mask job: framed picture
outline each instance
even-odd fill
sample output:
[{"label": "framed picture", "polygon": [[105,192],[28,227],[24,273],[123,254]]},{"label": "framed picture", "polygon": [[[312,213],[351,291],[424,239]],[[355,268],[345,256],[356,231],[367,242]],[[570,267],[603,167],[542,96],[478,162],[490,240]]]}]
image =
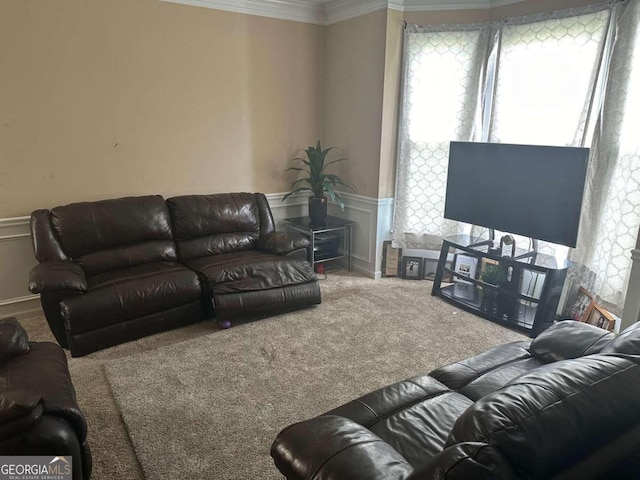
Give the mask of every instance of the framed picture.
[{"label": "framed picture", "polygon": [[473,256],[467,255],[459,254],[455,256],[454,263],[454,271],[457,275],[454,276],[453,281],[456,282],[467,283],[471,283],[464,280],[464,277],[474,279],[476,278],[477,269],[478,265],[478,258]]},{"label": "framed picture", "polygon": [[593,297],[587,290],[582,287],[580,287],[578,291],[577,296],[569,312],[569,316],[574,320],[583,322],[586,321],[586,314],[588,309],[593,301]]},{"label": "framed picture", "polygon": [[423,261],[422,257],[406,256],[402,258],[402,278],[405,279],[421,280],[423,276]]},{"label": "framed picture", "polygon": [[585,322],[587,323],[610,331],[613,330],[615,323],[613,316],[599,305],[592,301],[585,314]]},{"label": "framed picture", "polygon": [[383,241],[383,252],[381,273],[382,277],[395,277],[399,276],[399,272],[402,255],[402,248],[394,248],[391,241]]},{"label": "framed picture", "polygon": [[425,257],[423,260],[423,265],[422,269],[423,273],[423,279],[428,280],[432,280],[435,278],[436,268],[437,270],[438,259],[436,259]]}]

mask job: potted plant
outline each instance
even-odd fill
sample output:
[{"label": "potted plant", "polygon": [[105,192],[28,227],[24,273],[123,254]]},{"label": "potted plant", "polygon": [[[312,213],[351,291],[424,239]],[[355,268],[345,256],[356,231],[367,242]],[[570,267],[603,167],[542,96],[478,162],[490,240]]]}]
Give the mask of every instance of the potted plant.
[{"label": "potted plant", "polygon": [[329,165],[346,160],[348,159],[342,158],[325,163],[326,156],[334,148],[332,147],[323,150],[319,140],[316,146],[310,146],[305,150],[307,158],[296,158],[293,160],[301,162],[306,166],[302,167],[291,167],[286,170],[300,171],[304,172],[308,175],[294,181],[291,185],[292,190],[283,196],[283,202],[290,196],[303,191],[310,191],[309,202],[309,215],[312,224],[322,224],[326,218],[327,212],[327,197],[325,193],[344,210],[344,201],[335,190],[336,185],[340,185],[350,188],[340,177],[334,174],[326,173],[326,169]]}]

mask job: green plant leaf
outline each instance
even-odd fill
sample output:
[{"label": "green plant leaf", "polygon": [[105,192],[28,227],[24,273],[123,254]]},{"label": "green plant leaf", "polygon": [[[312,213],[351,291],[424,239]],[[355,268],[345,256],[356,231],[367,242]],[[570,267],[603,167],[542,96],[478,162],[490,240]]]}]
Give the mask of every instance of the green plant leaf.
[{"label": "green plant leaf", "polygon": [[[292,191],[287,194],[283,199],[289,196],[304,190],[312,192],[314,197],[321,198],[326,192],[331,198],[334,201],[344,208],[344,203],[338,194],[334,190],[333,186],[340,185],[352,190],[354,190],[337,175],[325,173],[325,169],[331,164],[347,160],[346,158],[342,158],[330,161],[325,163],[326,157],[334,147],[330,147],[323,150],[320,139],[315,146],[309,146],[305,151],[307,159],[296,157],[293,161],[299,161],[304,163],[309,168],[290,167],[284,171],[298,171],[307,173],[307,175],[297,179],[291,184]],[[295,187],[306,182],[310,187]]]}]

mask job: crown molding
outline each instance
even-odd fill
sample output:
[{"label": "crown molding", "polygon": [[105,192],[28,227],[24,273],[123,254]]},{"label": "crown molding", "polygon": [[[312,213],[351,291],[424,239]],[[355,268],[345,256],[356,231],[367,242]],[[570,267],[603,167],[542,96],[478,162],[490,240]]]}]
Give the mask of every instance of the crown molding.
[{"label": "crown molding", "polygon": [[322,4],[301,0],[160,0],[160,1],[227,11],[239,13],[293,21],[323,25],[327,24],[325,10]]},{"label": "crown molding", "polygon": [[378,11],[388,9],[413,12],[422,11],[461,10],[470,9],[489,9],[510,4],[518,3],[525,0],[352,0],[335,0],[324,4],[317,1],[305,0],[160,0],[160,1],[234,12],[321,25],[327,25],[354,18]]},{"label": "crown molding", "polygon": [[450,0],[446,1],[440,0],[404,0],[402,10],[411,12],[428,11],[457,10],[489,9],[521,2],[525,0]]}]

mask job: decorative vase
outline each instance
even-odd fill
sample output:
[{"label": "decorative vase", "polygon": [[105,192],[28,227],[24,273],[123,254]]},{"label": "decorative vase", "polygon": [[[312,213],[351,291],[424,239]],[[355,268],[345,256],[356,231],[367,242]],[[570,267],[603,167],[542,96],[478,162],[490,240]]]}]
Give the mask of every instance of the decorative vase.
[{"label": "decorative vase", "polygon": [[311,225],[322,225],[325,221],[327,214],[327,198],[328,197],[324,196],[320,198],[314,197],[309,197],[308,202],[309,212],[309,216],[311,220]]}]

